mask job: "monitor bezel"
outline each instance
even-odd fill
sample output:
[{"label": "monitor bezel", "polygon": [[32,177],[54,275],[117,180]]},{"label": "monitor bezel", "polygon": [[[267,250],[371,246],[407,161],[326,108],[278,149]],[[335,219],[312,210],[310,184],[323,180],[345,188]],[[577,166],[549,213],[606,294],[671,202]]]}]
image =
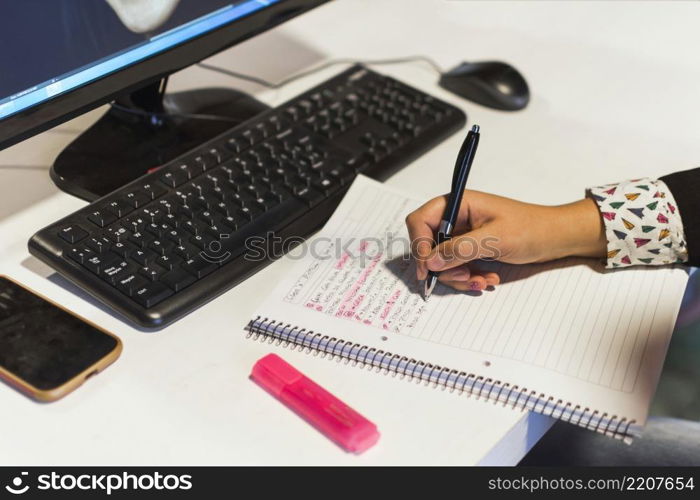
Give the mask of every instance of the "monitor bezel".
[{"label": "monitor bezel", "polygon": [[111,101],[118,96],[157,81],[171,74],[296,17],[331,0],[281,0],[281,1],[159,53],[93,81],[0,120],[0,151]]}]

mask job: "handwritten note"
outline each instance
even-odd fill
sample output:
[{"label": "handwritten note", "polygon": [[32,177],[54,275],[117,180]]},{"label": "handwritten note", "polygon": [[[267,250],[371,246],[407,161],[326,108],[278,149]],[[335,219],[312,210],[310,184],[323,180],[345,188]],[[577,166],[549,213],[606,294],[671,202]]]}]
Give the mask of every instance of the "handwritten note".
[{"label": "handwritten note", "polygon": [[304,250],[315,253],[314,258],[294,283],[283,300],[332,316],[393,332],[407,331],[414,327],[425,310],[425,304],[416,287],[414,262],[410,259],[408,235],[405,229],[404,218],[416,203],[399,196],[388,194],[379,197],[370,190],[356,203],[357,210],[349,214],[340,225],[344,230],[341,237],[338,231]]}]

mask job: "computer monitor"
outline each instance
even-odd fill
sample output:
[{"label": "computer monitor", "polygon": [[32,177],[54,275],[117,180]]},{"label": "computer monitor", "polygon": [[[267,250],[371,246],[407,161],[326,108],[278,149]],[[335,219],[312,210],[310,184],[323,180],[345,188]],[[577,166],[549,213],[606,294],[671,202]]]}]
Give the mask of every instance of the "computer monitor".
[{"label": "computer monitor", "polygon": [[[265,109],[262,103],[244,94],[228,89],[203,89],[171,95],[165,94],[166,76],[324,3],[329,0],[50,0],[24,0],[4,4],[0,17],[0,69],[0,150],[108,102],[116,102],[107,113],[60,154],[52,167],[51,176],[60,188],[88,200],[96,199],[231,127]],[[222,120],[204,120],[188,117],[193,114],[217,115]]]}]

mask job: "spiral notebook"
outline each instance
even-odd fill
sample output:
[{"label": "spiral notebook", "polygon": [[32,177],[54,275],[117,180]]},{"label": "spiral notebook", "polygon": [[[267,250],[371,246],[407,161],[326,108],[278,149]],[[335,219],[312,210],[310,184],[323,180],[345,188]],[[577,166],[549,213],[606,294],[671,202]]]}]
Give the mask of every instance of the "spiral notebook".
[{"label": "spiral notebook", "polygon": [[[458,293],[439,284],[428,302],[423,300],[409,253],[404,217],[422,202],[360,175],[322,231],[288,255],[298,261],[246,326],[249,337],[312,351],[405,378],[511,408],[538,412],[628,441],[643,430],[688,278],[684,268],[631,268],[606,272],[601,263],[590,259],[567,259],[539,265],[511,266],[490,262],[481,265],[499,267],[503,282],[493,290],[474,294]],[[426,388],[416,388],[416,398]]]}]

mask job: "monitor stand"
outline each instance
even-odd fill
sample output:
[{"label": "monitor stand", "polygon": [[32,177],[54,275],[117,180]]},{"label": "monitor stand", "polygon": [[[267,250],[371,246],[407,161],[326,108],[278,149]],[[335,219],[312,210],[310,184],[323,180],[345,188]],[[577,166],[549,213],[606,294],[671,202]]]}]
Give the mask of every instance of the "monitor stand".
[{"label": "monitor stand", "polygon": [[[268,106],[246,94],[228,88],[208,88],[170,94],[165,94],[167,78],[115,99],[115,104],[95,123],[78,137],[59,154],[50,171],[51,178],[60,189],[85,200],[92,201],[120,187],[189,150],[266,110]],[[178,114],[204,114],[228,118],[229,120],[215,120],[187,118]]]}]

